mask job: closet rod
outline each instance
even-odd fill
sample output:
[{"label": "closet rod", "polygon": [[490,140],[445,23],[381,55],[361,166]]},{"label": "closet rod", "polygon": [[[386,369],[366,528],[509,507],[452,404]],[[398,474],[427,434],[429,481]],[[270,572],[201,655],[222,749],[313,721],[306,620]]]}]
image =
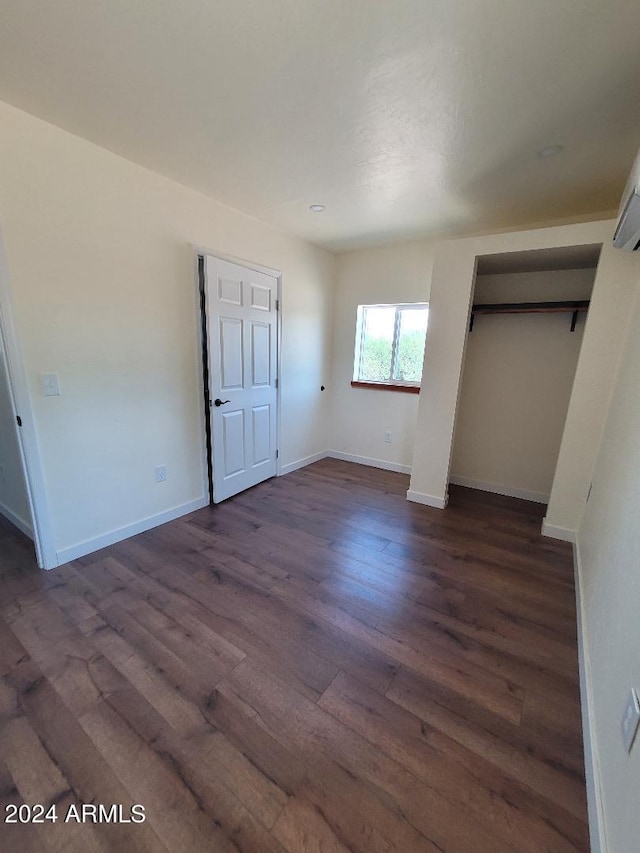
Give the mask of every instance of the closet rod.
[{"label": "closet rod", "polygon": [[473,304],[471,313],[469,331],[473,330],[475,314],[529,313],[572,313],[571,331],[575,331],[578,313],[588,311],[590,300],[579,300],[577,301],[535,302],[480,304]]}]

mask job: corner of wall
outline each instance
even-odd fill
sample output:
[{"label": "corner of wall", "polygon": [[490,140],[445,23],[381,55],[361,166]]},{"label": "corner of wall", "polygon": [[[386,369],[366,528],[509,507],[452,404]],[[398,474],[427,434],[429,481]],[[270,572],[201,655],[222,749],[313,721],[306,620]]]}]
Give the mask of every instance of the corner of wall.
[{"label": "corner of wall", "polygon": [[586,617],[582,599],[582,577],[579,542],[574,540],[573,552],[574,564],[574,578],[576,598],[579,676],[582,719],[584,757],[591,853],[607,853],[604,814],[600,782],[600,766],[597,742],[593,734],[594,707],[592,691],[592,680],[586,626]]},{"label": "corner of wall", "polygon": [[543,536],[571,543],[575,545],[576,541],[576,530],[549,524],[546,517],[543,520],[541,531]]},{"label": "corner of wall", "polygon": [[448,503],[448,493],[443,498],[409,489],[407,492],[407,501],[416,503],[438,509],[445,509]]}]

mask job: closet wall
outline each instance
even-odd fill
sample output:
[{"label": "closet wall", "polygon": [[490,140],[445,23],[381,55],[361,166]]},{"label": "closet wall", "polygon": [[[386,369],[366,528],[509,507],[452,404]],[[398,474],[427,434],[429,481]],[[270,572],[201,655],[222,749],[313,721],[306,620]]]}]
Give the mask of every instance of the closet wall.
[{"label": "closet wall", "polygon": [[[580,313],[574,333],[570,332],[571,313],[477,315],[467,341],[463,379],[457,415],[450,482],[547,503],[551,488],[587,315]],[[477,276],[473,304],[575,300],[589,299],[595,276],[595,268]]]}]

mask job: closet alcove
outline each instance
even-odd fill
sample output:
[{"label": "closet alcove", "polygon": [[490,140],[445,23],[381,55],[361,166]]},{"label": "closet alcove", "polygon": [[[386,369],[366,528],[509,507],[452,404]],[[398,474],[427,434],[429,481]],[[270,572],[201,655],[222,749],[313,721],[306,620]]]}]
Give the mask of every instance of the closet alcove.
[{"label": "closet alcove", "polygon": [[541,502],[548,503],[582,341],[601,246],[580,246],[483,256],[478,261],[457,415],[450,478],[451,483]]}]

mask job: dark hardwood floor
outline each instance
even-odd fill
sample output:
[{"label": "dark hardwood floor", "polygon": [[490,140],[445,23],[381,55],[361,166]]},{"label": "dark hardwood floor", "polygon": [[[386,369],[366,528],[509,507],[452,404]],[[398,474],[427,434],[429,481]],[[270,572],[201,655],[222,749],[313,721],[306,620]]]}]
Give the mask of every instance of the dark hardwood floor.
[{"label": "dark hardwood floor", "polygon": [[[4,804],[55,804],[59,821],[0,827],[2,851],[186,851],[417,853],[423,851],[562,853],[588,850],[571,547],[539,536],[542,506],[454,487],[445,513],[406,502],[407,476],[326,460],[45,574],[35,568],[30,543],[8,525],[0,527],[0,788]],[[140,824],[63,823],[70,803],[104,804],[144,805],[147,820]]]}]

